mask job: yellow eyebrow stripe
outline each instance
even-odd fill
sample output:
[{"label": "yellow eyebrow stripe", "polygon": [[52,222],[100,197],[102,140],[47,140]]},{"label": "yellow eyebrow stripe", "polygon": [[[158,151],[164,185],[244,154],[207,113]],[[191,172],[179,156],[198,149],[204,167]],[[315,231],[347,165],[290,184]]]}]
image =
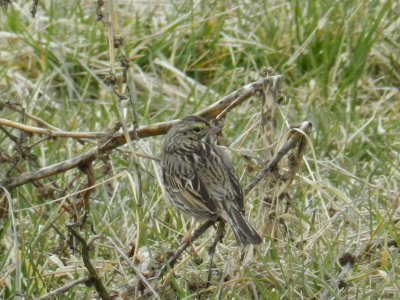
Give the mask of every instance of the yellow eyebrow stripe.
[{"label": "yellow eyebrow stripe", "polygon": [[198,128],[202,128],[203,129],[208,127],[206,124],[202,123],[196,123],[192,125],[191,124],[190,129]]}]

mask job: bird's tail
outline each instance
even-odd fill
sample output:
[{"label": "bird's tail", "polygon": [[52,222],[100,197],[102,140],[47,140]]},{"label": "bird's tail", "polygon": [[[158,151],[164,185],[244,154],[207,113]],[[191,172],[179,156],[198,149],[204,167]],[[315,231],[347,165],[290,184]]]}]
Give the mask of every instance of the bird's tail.
[{"label": "bird's tail", "polygon": [[222,216],[229,224],[234,234],[236,240],[238,244],[243,245],[254,244],[258,244],[262,242],[261,238],[254,228],[246,221],[241,211],[234,207],[230,207],[225,210]]}]

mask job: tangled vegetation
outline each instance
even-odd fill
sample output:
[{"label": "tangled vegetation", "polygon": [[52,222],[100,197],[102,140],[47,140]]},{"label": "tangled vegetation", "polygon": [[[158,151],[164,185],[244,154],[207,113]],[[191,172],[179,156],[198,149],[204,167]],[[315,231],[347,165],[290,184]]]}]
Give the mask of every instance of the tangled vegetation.
[{"label": "tangled vegetation", "polygon": [[[122,1],[117,0],[81,1],[0,1],[3,10],[0,15],[0,298],[5,299],[83,299],[117,297],[124,299],[208,299],[328,299],[333,298],[360,299],[397,298],[400,292],[399,228],[400,148],[400,18],[398,1],[283,1]],[[209,249],[217,230],[208,227],[177,259],[172,270],[165,266],[190,228],[190,220],[173,209],[164,196],[160,179],[159,163],[163,135],[174,120],[194,113],[207,114],[208,118],[224,116],[222,144],[230,156],[243,187],[249,186],[261,171],[297,133],[301,141],[257,182],[246,197],[246,217],[263,237],[263,245],[241,250],[229,229],[216,247],[209,281]],[[242,91],[250,83],[251,94],[224,107],[214,105],[235,91]]]}]

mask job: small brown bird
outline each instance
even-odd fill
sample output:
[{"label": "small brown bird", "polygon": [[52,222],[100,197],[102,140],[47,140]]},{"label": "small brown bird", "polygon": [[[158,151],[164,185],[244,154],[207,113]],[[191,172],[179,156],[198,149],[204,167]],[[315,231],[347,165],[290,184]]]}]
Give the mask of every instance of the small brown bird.
[{"label": "small brown bird", "polygon": [[220,217],[227,221],[231,228],[238,244],[242,245],[262,243],[262,239],[251,225],[244,219],[244,204],[243,193],[237,177],[231,163],[225,153],[212,142],[211,135],[219,131],[218,127],[213,127],[203,118],[196,116],[187,116],[169,130],[165,138],[163,149],[162,170],[165,189],[173,205],[187,215],[215,220]]}]

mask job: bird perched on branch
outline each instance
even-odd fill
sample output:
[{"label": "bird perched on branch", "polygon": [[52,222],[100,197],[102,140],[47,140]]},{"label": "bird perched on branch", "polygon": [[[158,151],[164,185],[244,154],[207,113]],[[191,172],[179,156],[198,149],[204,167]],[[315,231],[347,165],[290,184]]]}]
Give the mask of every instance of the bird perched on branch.
[{"label": "bird perched on branch", "polygon": [[162,171],[165,189],[173,205],[187,215],[202,218],[215,220],[220,217],[230,225],[238,244],[243,245],[262,243],[262,239],[251,225],[244,219],[244,199],[242,190],[232,165],[225,153],[214,144],[211,137],[221,130],[217,127],[211,126],[208,121],[200,117],[192,115],[184,118],[176,125],[172,126],[166,135],[163,148]]}]

